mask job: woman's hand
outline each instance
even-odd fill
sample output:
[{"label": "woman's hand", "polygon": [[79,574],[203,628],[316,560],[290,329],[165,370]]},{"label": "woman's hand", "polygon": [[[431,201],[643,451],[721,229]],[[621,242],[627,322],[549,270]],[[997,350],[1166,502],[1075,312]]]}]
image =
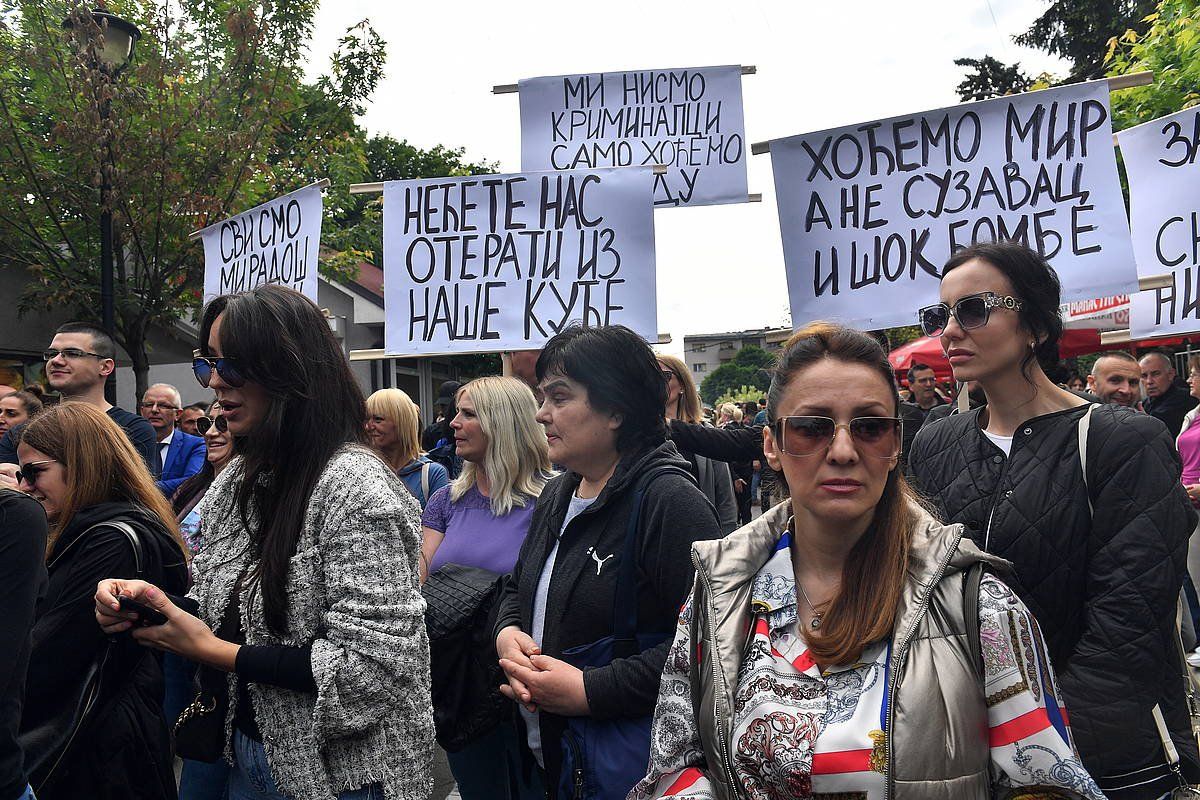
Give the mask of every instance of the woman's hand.
[{"label": "woman's hand", "polygon": [[501,659],[501,666],[509,676],[511,683],[514,679],[522,683],[530,693],[535,704],[542,709],[563,716],[587,716],[591,711],[587,700],[582,671],[566,662],[543,655],[534,655],[530,657],[531,667],[527,668],[506,659]]},{"label": "woman's hand", "polygon": [[529,689],[524,682],[514,677],[510,667],[520,667],[530,670],[534,669],[530,657],[540,654],[540,648],[519,626],[513,625],[501,630],[496,639],[496,651],[500,658],[500,664],[509,682],[499,688],[504,696],[521,704],[531,713],[537,711],[537,705],[533,700]]},{"label": "woman's hand", "polygon": [[[190,660],[206,664],[227,672],[233,672],[239,645],[220,640],[203,621],[175,606],[160,589],[144,581],[107,579],[98,584],[96,595],[96,617],[104,632],[110,635],[130,631],[132,637],[142,645],[174,653]],[[136,613],[121,613],[117,596],[127,596],[167,616],[167,623],[143,627],[135,627]]]},{"label": "woman's hand", "polygon": [[1194,505],[1200,505],[1200,484],[1185,485],[1184,487],[1190,500],[1191,500]]}]

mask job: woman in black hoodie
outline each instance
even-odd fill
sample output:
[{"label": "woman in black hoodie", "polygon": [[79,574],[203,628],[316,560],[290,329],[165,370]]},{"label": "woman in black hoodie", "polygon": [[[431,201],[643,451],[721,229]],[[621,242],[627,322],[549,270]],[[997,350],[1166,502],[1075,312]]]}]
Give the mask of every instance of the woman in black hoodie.
[{"label": "woman in black hoodie", "polygon": [[500,691],[520,704],[530,750],[544,770],[551,798],[622,798],[640,777],[649,754],[649,726],[674,619],[694,576],[689,552],[693,541],[721,536],[715,510],[696,485],[686,462],[664,435],[665,385],[653,353],[642,339],[625,327],[571,327],[550,340],[537,361],[537,375],[544,400],[537,418],[546,428],[551,460],[567,470],[543,489],[514,571],[507,579],[498,609],[496,648],[509,682]]},{"label": "woman in black hoodie", "polygon": [[44,413],[23,428],[17,450],[21,468],[20,488],[42,503],[51,526],[47,554],[49,583],[34,625],[20,736],[29,778],[39,800],[62,798],[174,798],[176,794],[168,728],[163,716],[163,680],[157,656],[124,635],[108,639],[95,623],[94,598],[96,583],[108,576],[141,578],[180,595],[186,588],[187,573],[183,545],[172,511],[122,430],[103,412],[89,404],[68,401]]}]

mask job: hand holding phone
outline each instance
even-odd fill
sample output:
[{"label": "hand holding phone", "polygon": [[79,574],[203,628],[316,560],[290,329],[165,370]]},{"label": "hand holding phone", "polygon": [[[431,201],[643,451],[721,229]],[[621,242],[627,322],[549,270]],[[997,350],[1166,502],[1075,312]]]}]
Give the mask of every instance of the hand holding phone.
[{"label": "hand holding phone", "polygon": [[142,627],[156,626],[164,624],[169,620],[164,614],[125,595],[120,595],[117,599],[120,606],[120,611],[127,613],[132,612],[138,615],[137,620],[130,620],[136,625]]}]

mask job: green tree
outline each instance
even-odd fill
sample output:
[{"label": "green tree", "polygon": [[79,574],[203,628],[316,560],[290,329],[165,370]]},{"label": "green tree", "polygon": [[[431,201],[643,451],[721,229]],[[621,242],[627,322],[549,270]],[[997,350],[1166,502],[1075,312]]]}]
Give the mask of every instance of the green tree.
[{"label": "green tree", "polygon": [[752,386],[764,392],[770,385],[769,369],[774,364],[774,357],[759,347],[750,345],[741,348],[730,361],[718,367],[703,380],[700,389],[701,396],[704,401],[711,404],[719,397],[729,392],[735,391],[744,386]]},{"label": "green tree", "polygon": [[1154,72],[1155,80],[1150,85],[1124,90],[1112,96],[1113,129],[1120,130],[1170,114],[1200,103],[1200,19],[1197,15],[1200,5],[1194,0],[1163,0],[1155,13],[1148,15],[1145,21],[1149,27],[1143,34],[1131,30],[1110,39],[1106,55],[1109,73],[1113,75],[1147,70]]},{"label": "green tree", "polygon": [[976,101],[1028,91],[1034,80],[1021,71],[1019,63],[1007,65],[990,56],[985,56],[980,59],[964,58],[954,59],[954,65],[961,67],[968,67],[972,69],[956,88],[957,95],[964,101]]},{"label": "green tree", "polygon": [[740,405],[747,402],[752,402],[757,403],[759,399],[764,395],[764,390],[756,386],[744,385],[732,390],[727,391],[717,398],[712,405],[716,408],[725,403],[730,402]]},{"label": "green tree", "polygon": [[[301,85],[302,58],[311,30],[316,0],[241,2],[230,0],[113,3],[112,10],[138,25],[143,33],[132,64],[116,80],[100,67],[96,54],[103,34],[83,5],[63,0],[7,0],[0,12],[0,164],[0,264],[27,269],[33,278],[19,305],[23,311],[64,306],[83,319],[99,317],[99,183],[102,169],[110,178],[115,262],[116,337],[132,359],[139,394],[144,390],[149,362],[147,339],[151,327],[165,327],[196,312],[203,270],[201,247],[188,241],[187,233],[324,174],[366,163],[347,141],[347,115],[330,107],[333,102],[353,106],[368,97],[382,68],[383,48],[368,26],[357,26],[343,39],[333,62],[333,77],[318,84],[315,92]],[[64,32],[61,21],[69,14],[73,25]]]}]

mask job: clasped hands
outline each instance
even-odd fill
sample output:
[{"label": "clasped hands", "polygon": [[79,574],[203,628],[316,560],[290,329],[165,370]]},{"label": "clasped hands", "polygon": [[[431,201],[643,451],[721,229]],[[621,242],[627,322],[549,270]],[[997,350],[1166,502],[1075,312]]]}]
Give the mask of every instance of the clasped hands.
[{"label": "clasped hands", "polygon": [[530,636],[514,625],[502,629],[496,639],[496,648],[507,682],[499,687],[502,694],[532,712],[543,710],[563,716],[585,716],[590,713],[581,670],[563,661],[541,654],[540,649]]},{"label": "clasped hands", "polygon": [[[229,672],[233,672],[239,645],[219,639],[203,621],[176,606],[158,587],[141,580],[105,579],[98,583],[95,598],[95,613],[98,624],[107,635],[114,635],[130,631],[131,636],[142,645],[169,652]],[[126,596],[163,614],[168,619],[165,624],[142,627],[136,625],[137,613],[120,611],[118,596]]]}]

